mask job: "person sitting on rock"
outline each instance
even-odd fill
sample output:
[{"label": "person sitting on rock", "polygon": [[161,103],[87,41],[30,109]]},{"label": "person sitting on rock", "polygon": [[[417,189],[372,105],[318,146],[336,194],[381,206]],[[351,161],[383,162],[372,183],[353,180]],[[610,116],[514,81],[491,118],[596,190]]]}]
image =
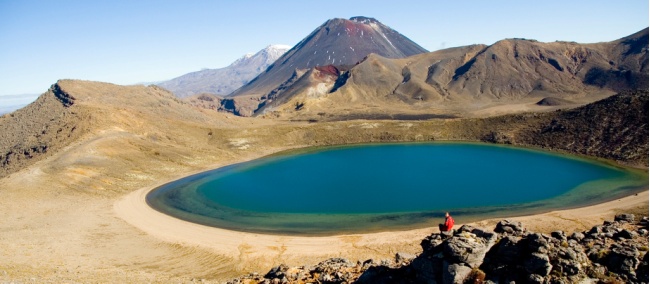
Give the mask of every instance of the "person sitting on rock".
[{"label": "person sitting on rock", "polygon": [[445,220],[444,224],[439,224],[439,228],[441,232],[446,232],[452,230],[454,225],[454,219],[450,216],[449,212],[446,212],[445,215]]}]

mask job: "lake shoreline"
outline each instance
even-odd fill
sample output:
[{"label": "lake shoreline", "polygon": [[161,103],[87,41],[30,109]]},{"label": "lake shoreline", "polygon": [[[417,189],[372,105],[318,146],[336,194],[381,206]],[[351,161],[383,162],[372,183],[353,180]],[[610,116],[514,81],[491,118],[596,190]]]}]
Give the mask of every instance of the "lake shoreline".
[{"label": "lake shoreline", "polygon": [[[459,222],[473,222],[491,218],[505,218],[530,215],[594,205],[637,193],[646,189],[648,176],[645,172],[572,155],[566,155],[549,151],[483,143],[445,141],[443,142],[364,144],[289,150],[248,161],[229,165],[180,178],[153,188],[146,196],[146,202],[157,211],[189,222],[246,233],[312,237],[411,230],[436,226],[436,220],[446,211],[450,211]],[[439,172],[451,171],[470,173],[471,186],[467,181],[458,182],[462,177],[437,176]],[[401,189],[399,195],[387,200],[366,198],[377,191],[388,197],[397,188]],[[382,165],[380,169],[364,169],[369,165],[375,165],[375,157],[401,166]],[[227,198],[234,194],[248,207],[227,206]],[[253,170],[257,174],[225,184],[219,180],[231,178]],[[229,192],[220,198],[205,196],[204,190]],[[332,185],[317,179],[332,176],[341,177]],[[249,192],[243,193],[249,180],[257,181]],[[474,159],[480,157],[486,160],[473,167]],[[352,159],[351,165],[339,165],[340,161]],[[266,176],[259,176],[263,169],[274,172]],[[363,184],[346,190],[337,190],[353,184]],[[311,212],[293,212],[292,206]],[[544,178],[532,185],[526,185],[540,176]],[[470,200],[480,195],[478,202]],[[525,162],[525,171],[519,168]],[[375,183],[376,177],[383,182]],[[336,167],[335,173],[328,170]],[[344,180],[351,176],[355,180]],[[288,184],[280,185],[284,179]],[[271,184],[264,181],[276,180]]]},{"label": "lake shoreline", "polygon": [[[181,220],[157,211],[149,206],[146,201],[147,194],[155,188],[183,177],[177,177],[154,185],[141,188],[123,196],[113,203],[113,211],[118,217],[145,234],[165,243],[177,244],[188,247],[196,247],[226,258],[236,273],[243,274],[254,272],[264,273],[269,269],[282,263],[289,265],[315,264],[324,259],[334,257],[343,257],[351,260],[384,259],[391,259],[396,252],[417,253],[421,252],[420,241],[426,236],[438,230],[437,226],[414,229],[363,234],[347,234],[331,236],[304,236],[274,235],[240,232],[201,225]],[[562,230],[568,232],[586,230],[611,218],[614,214],[638,208],[647,211],[649,194],[647,187],[640,192],[610,201],[589,206],[507,218],[522,222],[525,227],[537,232],[549,233],[553,231]],[[491,217],[467,223],[480,228],[493,229],[497,222],[503,219]],[[186,175],[197,174],[205,171],[197,171]],[[213,168],[228,166],[221,164]]]}]

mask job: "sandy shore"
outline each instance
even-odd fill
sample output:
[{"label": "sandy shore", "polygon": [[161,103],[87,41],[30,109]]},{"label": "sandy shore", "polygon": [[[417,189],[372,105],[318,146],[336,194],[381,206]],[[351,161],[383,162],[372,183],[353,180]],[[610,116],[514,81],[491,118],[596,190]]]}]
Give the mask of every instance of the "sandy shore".
[{"label": "sandy shore", "polygon": [[[184,283],[202,280],[217,283],[250,272],[264,273],[281,262],[290,265],[312,265],[330,257],[344,257],[354,261],[372,259],[392,259],[397,252],[417,253],[421,251],[420,240],[438,229],[428,228],[405,231],[320,237],[301,237],[266,235],[237,232],[189,223],[155,211],[146,204],[145,197],[148,192],[159,185],[198,171],[252,159],[282,150],[275,148],[243,155],[205,159],[205,163],[217,160],[221,161],[219,165],[199,165],[192,169],[177,164],[178,160],[168,160],[156,168],[144,162],[141,168],[132,167],[125,176],[121,167],[107,168],[106,161],[116,163],[125,161],[137,151],[127,152],[123,132],[103,135],[101,139],[88,140],[10,176],[0,179],[0,257],[0,282],[103,283]],[[627,211],[648,213],[648,190],[636,195],[589,207],[511,218],[522,222],[526,228],[540,232],[585,230],[605,220],[611,220],[616,212]],[[473,224],[491,230],[500,219],[490,219]],[[198,155],[188,156],[188,161],[196,162]],[[92,160],[98,167],[87,166]],[[155,173],[155,169],[166,169]]]},{"label": "sandy shore", "polygon": [[[183,221],[156,211],[146,204],[146,194],[155,187],[146,187],[125,196],[114,204],[115,213],[130,224],[151,235],[166,242],[177,243],[188,246],[199,246],[232,259],[237,265],[237,270],[246,271],[269,268],[280,263],[292,265],[311,264],[328,257],[342,257],[354,260],[363,260],[371,258],[390,258],[397,252],[419,253],[420,249],[419,244],[424,237],[438,229],[427,228],[404,231],[387,232],[367,234],[355,234],[321,237],[304,237],[255,234],[226,230]],[[635,195],[592,206],[574,209],[555,211],[542,214],[509,218],[523,223],[528,230],[549,233],[560,229],[569,232],[585,230],[612,218],[619,211],[648,209],[648,189]],[[484,220],[470,224],[479,227],[491,229],[503,218]]]},{"label": "sandy shore", "polygon": [[[248,150],[232,149],[225,151],[208,144],[193,144],[193,150],[178,146],[178,142],[152,143],[148,135],[134,135],[119,129],[111,129],[74,144],[44,160],[0,180],[0,251],[0,282],[71,283],[187,283],[204,281],[216,283],[250,272],[266,273],[269,269],[281,263],[292,265],[312,265],[330,257],[345,257],[352,261],[372,259],[392,259],[397,252],[420,253],[420,240],[438,229],[428,228],[406,231],[319,237],[300,237],[265,235],[236,232],[185,222],[155,211],[145,203],[146,193],[159,185],[192,173],[257,158],[295,146],[281,144],[270,146],[246,135],[257,137],[269,127],[249,130],[233,130],[232,134],[224,134],[218,145],[230,145],[234,138],[245,137],[254,148]],[[544,232],[585,230],[612,218],[616,212],[629,211],[648,213],[648,190],[636,195],[589,207],[514,218],[531,230]],[[492,229],[499,218],[473,223],[477,226]],[[189,142],[203,141],[193,137]]]},{"label": "sandy shore", "polygon": [[[103,83],[64,80],[56,84],[76,99],[74,105],[63,107],[52,93],[16,119],[17,126],[5,129],[3,138],[22,139],[25,144],[10,145],[17,155],[32,155],[30,146],[48,146],[45,154],[15,161],[0,181],[0,283],[219,283],[250,272],[264,273],[281,262],[290,265],[313,265],[329,257],[345,257],[352,261],[393,259],[396,252],[420,253],[420,240],[438,229],[428,228],[406,231],[321,237],[292,237],[241,233],[193,224],[170,217],[148,207],[145,202],[145,194],[157,185],[194,173],[266,156],[283,150],[326,145],[407,141],[479,141],[491,130],[525,139],[539,136],[518,130],[527,129],[534,130],[547,123],[546,118],[534,116],[524,119],[512,117],[490,120],[433,119],[420,121],[352,120],[313,123],[307,122],[238,117],[205,109],[198,109],[159,89],[140,86],[126,87]],[[522,222],[526,228],[540,232],[585,230],[612,218],[618,211],[648,215],[648,189],[638,194],[590,207],[512,218]],[[483,115],[530,110],[527,105],[512,106],[496,105],[485,110]],[[373,114],[384,106],[374,104],[367,109],[341,109],[331,114],[347,117],[348,112]],[[499,219],[476,221],[477,226],[492,229]],[[627,162],[645,165],[645,159],[635,159]],[[452,113],[463,113],[467,108],[461,106]],[[595,153],[604,154],[607,148],[599,148]],[[393,109],[406,114],[411,109]],[[644,145],[631,144],[645,152]],[[578,128],[591,126],[581,123]]]},{"label": "sandy shore", "polygon": [[[290,265],[312,265],[330,257],[344,257],[354,261],[371,259],[392,259],[396,252],[420,253],[420,240],[438,229],[428,228],[406,231],[319,237],[299,237],[266,235],[236,232],[186,222],[155,211],[145,203],[145,196],[155,185],[118,195],[87,188],[96,185],[96,179],[86,179],[90,183],[74,178],[80,171],[76,169],[68,169],[76,175],[61,176],[59,171],[50,173],[44,162],[2,180],[0,194],[0,213],[3,217],[0,227],[0,282],[44,282],[61,283],[116,282],[181,283],[202,279],[216,283],[250,272],[264,273],[281,262]],[[627,211],[648,212],[648,190],[636,195],[589,207],[551,212],[544,214],[511,218],[522,222],[528,229],[540,232],[585,230],[605,220],[611,220],[616,212]],[[473,224],[491,230],[500,219],[490,219]]]}]

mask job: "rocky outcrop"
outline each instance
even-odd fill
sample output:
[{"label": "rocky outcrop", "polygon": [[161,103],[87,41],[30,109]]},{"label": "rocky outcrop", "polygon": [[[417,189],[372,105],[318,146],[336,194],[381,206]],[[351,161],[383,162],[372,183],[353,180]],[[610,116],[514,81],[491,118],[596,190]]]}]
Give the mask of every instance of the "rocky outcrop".
[{"label": "rocky outcrop", "polygon": [[[108,83],[74,80],[60,80],[32,103],[16,111],[0,116],[0,178],[25,168],[70,146],[84,138],[101,139],[106,130],[128,130],[140,124],[148,125],[149,129],[143,135],[150,135],[154,125],[159,124],[166,128],[165,119],[183,122],[190,122],[208,125],[207,121],[211,121],[212,114],[207,115],[189,104],[180,100],[166,90],[156,86],[121,86]],[[218,104],[218,97],[203,96],[198,99],[206,106],[212,101]],[[168,136],[170,131],[166,129]]]},{"label": "rocky outcrop", "polygon": [[565,99],[552,97],[546,97],[536,103],[537,105],[544,106],[559,106],[575,104],[574,102]]},{"label": "rocky outcrop", "polygon": [[235,279],[228,283],[416,283],[514,283],[641,283],[648,283],[648,216],[636,221],[633,214],[616,215],[615,221],[607,221],[584,232],[576,232],[569,235],[562,231],[553,232],[549,235],[527,231],[522,224],[506,220],[499,222],[493,232],[465,225],[450,235],[435,233],[426,237],[421,244],[423,251],[418,256],[398,253],[394,260],[354,262],[339,258],[330,259],[310,267],[290,267],[283,265],[273,268],[265,275],[252,274]]},{"label": "rocky outcrop", "polygon": [[200,108],[214,110],[218,110],[222,106],[223,102],[223,98],[219,96],[211,94],[204,93],[202,94],[196,95],[184,98],[182,99],[189,104]]},{"label": "rocky outcrop", "polygon": [[552,114],[546,114],[536,127],[523,129],[513,134],[512,144],[521,144],[564,151],[619,161],[647,166],[648,146],[648,91],[628,91],[588,105],[575,109]]},{"label": "rocky outcrop", "polygon": [[75,97],[61,89],[60,84],[54,84],[49,90],[28,106],[0,117],[0,177],[4,176],[17,170],[50,153],[70,144],[88,130],[88,126],[91,114],[75,108]]}]

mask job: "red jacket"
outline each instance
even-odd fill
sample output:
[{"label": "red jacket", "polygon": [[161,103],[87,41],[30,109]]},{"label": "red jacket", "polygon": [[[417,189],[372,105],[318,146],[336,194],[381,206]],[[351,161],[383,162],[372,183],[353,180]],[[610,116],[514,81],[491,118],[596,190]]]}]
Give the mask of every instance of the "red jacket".
[{"label": "red jacket", "polygon": [[446,217],[444,225],[442,229],[445,231],[448,231],[452,229],[454,225],[454,219],[450,216],[448,217]]}]

